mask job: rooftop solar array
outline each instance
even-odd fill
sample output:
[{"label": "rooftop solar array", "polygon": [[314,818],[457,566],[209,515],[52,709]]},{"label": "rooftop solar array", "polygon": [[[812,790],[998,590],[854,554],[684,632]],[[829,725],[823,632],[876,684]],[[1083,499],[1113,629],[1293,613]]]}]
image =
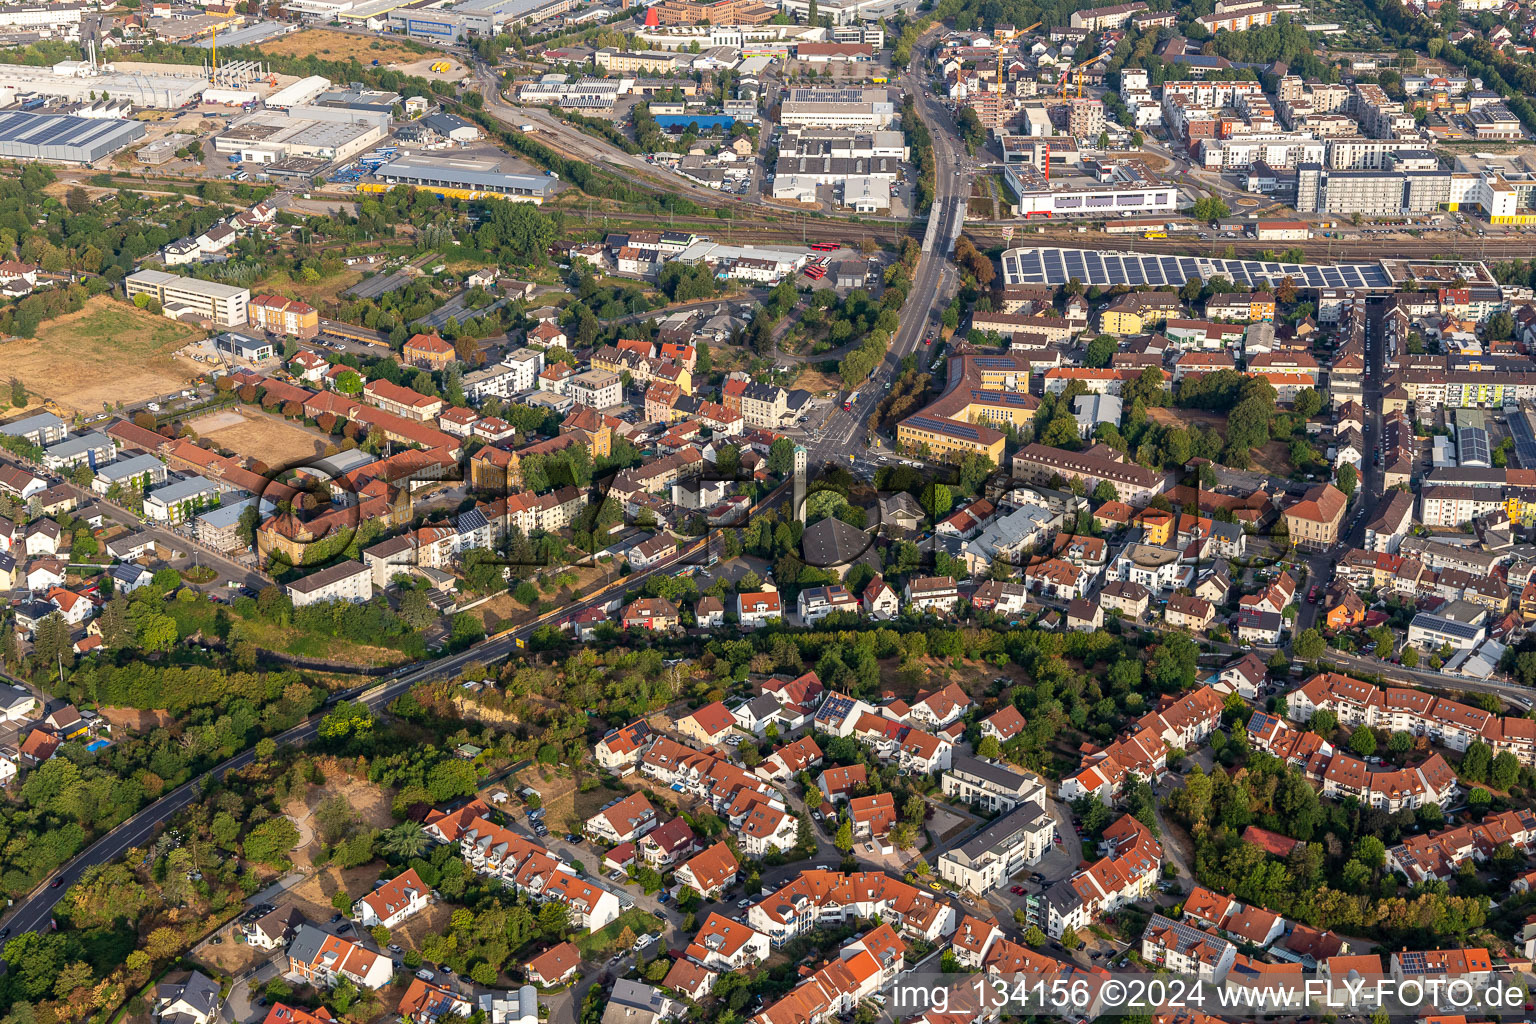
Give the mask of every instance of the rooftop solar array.
[{"label": "rooftop solar array", "polygon": [[970,440],[978,440],[980,435],[974,427],[959,421],[951,420],[940,420],[930,417],[918,415],[909,418],[906,422],[917,428]]},{"label": "rooftop solar array", "polygon": [[1289,276],[1298,287],[1390,290],[1394,287],[1384,268],[1377,263],[1299,264],[1254,260],[1213,259],[1204,257],[1130,253],[1054,248],[1032,248],[1007,251],[1003,258],[1005,284],[1063,285],[1074,279],[1085,285],[1144,287],[1167,285],[1181,286],[1193,277],[1204,281],[1219,276],[1250,287],[1275,286]]},{"label": "rooftop solar array", "polygon": [[816,713],[817,720],[831,721],[845,718],[854,709],[854,700],[847,695],[836,693],[830,693]]},{"label": "rooftop solar array", "polygon": [[1478,463],[1485,466],[1490,464],[1490,449],[1487,431],[1480,427],[1464,426],[1457,429],[1458,461],[1463,465]]},{"label": "rooftop solar array", "polygon": [[1466,640],[1470,640],[1477,636],[1480,628],[1454,620],[1426,613],[1418,613],[1411,624],[1427,630],[1432,630]]}]

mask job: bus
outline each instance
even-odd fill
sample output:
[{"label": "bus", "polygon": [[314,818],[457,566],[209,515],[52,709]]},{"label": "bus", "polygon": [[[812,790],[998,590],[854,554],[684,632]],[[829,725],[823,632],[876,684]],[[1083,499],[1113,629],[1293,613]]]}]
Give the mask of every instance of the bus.
[{"label": "bus", "polygon": [[835,251],[841,247],[838,243],[828,242],[810,243],[809,248],[815,251],[821,251],[826,252]]},{"label": "bus", "polygon": [[824,277],[826,273],[826,269],[816,264],[806,265],[803,271],[804,275],[814,280],[818,280]]}]

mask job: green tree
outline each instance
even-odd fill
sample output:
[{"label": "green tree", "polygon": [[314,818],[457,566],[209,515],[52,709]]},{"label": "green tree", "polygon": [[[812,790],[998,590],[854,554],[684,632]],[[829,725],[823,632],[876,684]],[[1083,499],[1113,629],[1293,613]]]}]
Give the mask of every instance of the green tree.
[{"label": "green tree", "polygon": [[1231,212],[1229,206],[1221,199],[1217,197],[1203,197],[1195,202],[1191,210],[1191,216],[1196,220],[1208,222],[1214,222],[1229,217]]},{"label": "green tree", "polygon": [[834,839],[834,846],[846,855],[852,850],[854,844],[852,826],[851,822],[846,820],[839,826]]},{"label": "green tree", "polygon": [[1358,481],[1358,475],[1354,466],[1347,461],[1339,465],[1336,471],[1336,483],[1338,488],[1347,497],[1352,497],[1357,489]]},{"label": "green tree", "polygon": [[1118,348],[1118,340],[1110,335],[1101,334],[1094,338],[1089,344],[1084,357],[1084,365],[1093,368],[1103,368],[1109,366]]},{"label": "green tree", "polygon": [[1349,745],[1351,750],[1362,757],[1369,757],[1375,755],[1377,748],[1377,741],[1372,729],[1363,726],[1356,729],[1350,739]]},{"label": "green tree", "polygon": [[1296,657],[1306,661],[1315,661],[1325,653],[1326,647],[1324,640],[1318,630],[1314,628],[1307,628],[1297,637],[1293,645],[1293,650]]},{"label": "green tree", "polygon": [[286,854],[296,847],[300,838],[298,830],[292,821],[285,816],[278,816],[269,819],[251,829],[247,834],[242,844],[242,853],[246,859],[269,866],[280,867],[286,863]]}]

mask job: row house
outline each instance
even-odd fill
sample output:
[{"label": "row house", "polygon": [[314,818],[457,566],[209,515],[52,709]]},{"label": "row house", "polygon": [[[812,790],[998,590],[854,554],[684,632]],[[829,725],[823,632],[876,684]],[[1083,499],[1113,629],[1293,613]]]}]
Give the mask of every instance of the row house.
[{"label": "row house", "polygon": [[905,944],[888,924],[881,924],[859,938],[844,945],[832,959],[750,1020],[752,1024],[816,1024],[851,1012],[864,1000],[890,985],[905,968]]},{"label": "row house", "polygon": [[1126,814],[1104,830],[1101,847],[1106,853],[1099,861],[1046,889],[1042,899],[1043,926],[1048,935],[1058,939],[1067,928],[1084,929],[1104,915],[1137,900],[1149,899],[1154,895],[1162,861],[1162,846],[1143,823]]},{"label": "row house", "polygon": [[1023,572],[1024,584],[1027,589],[1061,601],[1070,601],[1085,596],[1094,579],[1094,574],[1084,567],[1059,558],[1049,558],[1026,565]]},{"label": "row house", "polygon": [[640,772],[689,795],[705,800],[728,824],[737,837],[743,852],[756,857],[765,856],[774,849],[788,850],[798,838],[798,820],[788,812],[770,783],[721,757],[687,747],[664,737],[657,739],[640,759]]},{"label": "row house", "polygon": [[1454,751],[1464,751],[1476,739],[1486,743],[1497,753],[1509,750],[1526,766],[1536,765],[1536,721],[1512,716],[1502,717],[1455,701],[1414,690],[1382,688],[1335,673],[1319,673],[1288,696],[1288,716],[1299,722],[1307,722],[1320,707],[1334,712],[1341,723],[1352,727],[1363,725],[1425,737]]},{"label": "row house", "polygon": [[971,599],[972,607],[978,611],[986,611],[1012,618],[1016,618],[1023,613],[1028,605],[1028,591],[1022,584],[993,580],[986,580],[978,586]]},{"label": "row house", "polygon": [[1150,781],[1165,772],[1167,749],[1190,749],[1204,740],[1219,726],[1223,708],[1222,696],[1208,684],[1187,694],[1165,697],[1158,707],[1138,720],[1131,731],[1102,750],[1087,746],[1084,765],[1060,784],[1061,799],[1071,800],[1092,794],[1109,801],[1118,793],[1127,776],[1134,774]]},{"label": "row house", "polygon": [[1225,936],[1261,948],[1267,946],[1287,932],[1287,922],[1279,915],[1262,908],[1245,905],[1227,895],[1217,893],[1198,885],[1184,901],[1183,920],[1209,928]]},{"label": "row house", "polygon": [[804,871],[776,891],[756,901],[748,911],[747,922],[777,947],[813,931],[831,928],[856,920],[878,917],[903,935],[933,944],[955,931],[957,915],[954,907],[907,883],[880,872],[847,873],[814,869]]},{"label": "row house", "polygon": [[297,926],[287,950],[288,975],[298,978],[320,990],[333,988],[344,980],[363,990],[378,990],[391,982],[394,972],[389,959],[356,943],[332,934],[306,922]]},{"label": "row house", "polygon": [[565,905],[571,922],[582,929],[597,930],[618,918],[621,908],[616,895],[574,875],[563,859],[533,841],[489,820],[489,807],[477,798],[455,812],[432,811],[423,824],[428,834],[435,842],[456,844],[467,865],[477,872],[497,879],[505,885],[542,902],[557,901]]},{"label": "row house", "polygon": [[1412,884],[1432,879],[1450,880],[1462,863],[1469,861],[1481,863],[1491,858],[1500,846],[1507,843],[1523,856],[1529,857],[1536,849],[1536,815],[1526,809],[1490,815],[1478,823],[1465,825],[1428,835],[1411,836],[1387,851],[1387,867],[1402,874]]}]

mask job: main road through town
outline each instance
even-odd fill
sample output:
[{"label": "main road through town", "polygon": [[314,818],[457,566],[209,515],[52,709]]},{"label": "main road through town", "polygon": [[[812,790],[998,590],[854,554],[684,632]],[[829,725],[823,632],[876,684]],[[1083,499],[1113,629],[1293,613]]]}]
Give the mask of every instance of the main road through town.
[{"label": "main road through town", "polygon": [[[14,908],[0,932],[2,938],[49,927],[56,904],[88,868],[107,863],[147,841],[176,814],[196,801],[207,783],[249,766],[255,759],[254,749],[247,749],[158,799],[87,847]],[[586,609],[620,599],[643,586],[654,575],[675,572],[677,565],[694,561],[705,546],[707,538],[685,548],[655,566],[623,578],[593,594],[527,624],[496,635],[451,656],[397,670],[381,682],[331,695],[326,707],[344,699],[354,699],[376,712],[420,683],[455,675],[472,663],[492,664],[524,650],[527,641],[537,627],[567,618]],[[302,723],[274,738],[279,745],[301,745],[315,738],[325,707]],[[792,493],[787,483],[770,492],[753,511],[760,511],[780,504]]]},{"label": "main road through town", "polygon": [[849,409],[838,406],[820,427],[819,435],[806,444],[811,463],[844,462],[864,446],[863,427],[899,371],[900,360],[916,351],[923,360],[925,332],[938,327],[940,315],[950,300],[957,278],[950,257],[964,221],[974,166],[954,132],[952,115],[938,103],[922,74],[914,69],[922,62],[916,59],[901,79],[903,93],[912,95],[932,140],[936,168],[935,194],[923,247],[908,297],[886,359],[856,391]]}]

